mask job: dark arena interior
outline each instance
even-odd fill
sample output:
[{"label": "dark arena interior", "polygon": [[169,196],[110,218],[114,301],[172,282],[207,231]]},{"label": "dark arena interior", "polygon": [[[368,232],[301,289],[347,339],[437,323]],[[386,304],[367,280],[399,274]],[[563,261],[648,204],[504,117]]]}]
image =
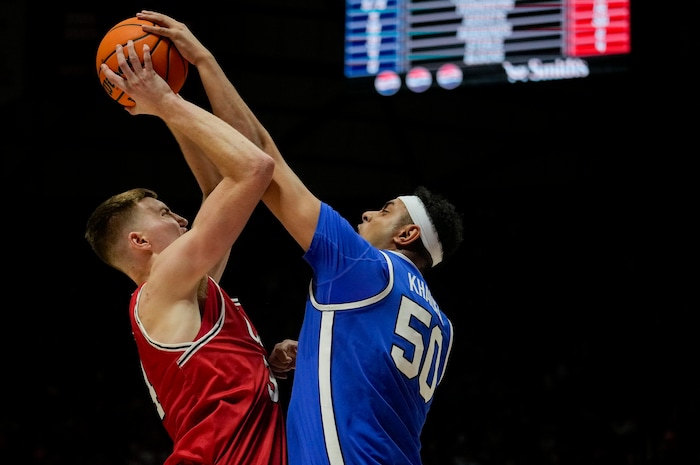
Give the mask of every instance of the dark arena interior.
[{"label": "dark arena interior", "polygon": [[[637,1],[631,8],[631,50],[623,68],[586,77],[538,82],[474,82],[449,91],[441,88],[385,96],[343,74],[345,8],[341,0],[247,0],[230,3],[121,2],[113,5],[79,0],[49,3],[8,0],[0,5],[3,46],[0,79],[6,264],[4,322],[7,343],[0,435],[0,456],[7,465],[161,465],[170,446],[142,379],[126,313],[133,283],[98,261],[82,236],[88,214],[105,197],[134,186],[152,187],[175,210],[191,219],[198,205],[198,189],[165,125],[157,118],[129,115],[103,92],[95,72],[95,51],[102,35],[112,25],[146,7],[185,22],[215,56],[307,186],[356,224],[364,210],[380,208],[383,202],[422,184],[453,199],[465,216],[465,240],[455,257],[426,276],[436,300],[455,325],[455,340],[447,372],[438,390],[422,436],[423,465],[685,465],[700,462],[700,426],[697,322],[692,318],[696,239],[691,234],[697,192],[690,124],[698,92],[691,66],[690,16],[684,5]],[[239,296],[267,345],[298,334],[310,273],[299,248],[262,206],[254,215],[234,249],[224,286]],[[180,95],[201,104],[207,102],[193,67]],[[286,404],[294,376],[279,382]]]}]

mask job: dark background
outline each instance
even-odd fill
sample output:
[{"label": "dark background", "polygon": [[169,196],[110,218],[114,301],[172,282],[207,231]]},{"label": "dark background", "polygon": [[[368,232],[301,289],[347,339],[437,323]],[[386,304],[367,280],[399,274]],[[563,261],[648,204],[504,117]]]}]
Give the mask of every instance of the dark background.
[{"label": "dark background", "polygon": [[[1,4],[0,37],[5,38],[0,63],[5,242],[5,340],[0,455],[7,464],[159,464],[169,447],[142,381],[126,312],[133,284],[95,259],[81,235],[88,214],[105,197],[136,185],[154,188],[176,212],[193,217],[199,194],[170,134],[158,119],[130,116],[104,94],[96,77],[94,55],[102,34],[117,22],[144,8],[163,11],[185,22],[213,52],[294,167],[315,193],[357,223],[366,210],[422,184],[451,197],[465,215],[467,238],[457,256],[427,276],[436,299],[455,324],[456,337],[450,368],[437,394],[423,437],[424,465],[617,464],[685,464],[699,461],[697,326],[692,315],[695,236],[690,233],[696,215],[693,125],[697,89],[694,80],[690,17],[680,6],[636,1],[632,10],[633,51],[628,72],[568,81],[463,88],[387,97],[357,90],[342,77],[344,3],[339,0],[199,2],[59,2],[50,5],[12,0]],[[261,207],[235,247],[224,287],[241,299],[268,346],[299,331],[309,274],[299,249]],[[206,106],[195,69],[180,94]],[[285,403],[292,380],[281,381]]]}]

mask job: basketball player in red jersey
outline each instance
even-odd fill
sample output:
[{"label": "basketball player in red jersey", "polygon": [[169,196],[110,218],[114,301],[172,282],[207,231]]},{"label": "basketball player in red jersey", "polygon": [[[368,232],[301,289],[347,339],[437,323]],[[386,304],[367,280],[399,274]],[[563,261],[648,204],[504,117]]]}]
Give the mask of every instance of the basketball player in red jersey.
[{"label": "basketball player in red jersey", "polygon": [[164,465],[287,465],[285,426],[275,373],[283,374],[294,367],[296,341],[285,341],[275,346],[269,357],[254,326],[237,299],[231,297],[218,285],[231,249],[271,180],[274,161],[235,129],[214,115],[176,95],[164,80],[155,73],[146,46],[142,65],[131,42],[127,46],[129,61],[124,58],[121,45],[116,48],[123,77],[103,67],[108,78],[132,97],[136,104],[125,109],[133,115],[144,114],[159,117],[173,133],[202,191],[204,199],[190,229],[186,219],[170,210],[150,189],[136,188],[111,197],[98,206],[88,220],[85,237],[99,258],[131,279],[137,286],[130,301],[130,318],[144,377],[157,411],[173,442],[173,450]]}]

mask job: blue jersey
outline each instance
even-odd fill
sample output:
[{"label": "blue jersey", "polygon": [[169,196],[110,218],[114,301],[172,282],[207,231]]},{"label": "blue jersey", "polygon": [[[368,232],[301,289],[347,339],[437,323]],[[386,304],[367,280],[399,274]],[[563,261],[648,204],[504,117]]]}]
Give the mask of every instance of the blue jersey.
[{"label": "blue jersey", "polygon": [[451,323],[440,309],[417,267],[402,254],[376,249],[360,236],[350,224],[328,205],[322,204],[318,225],[311,245],[304,257],[314,270],[299,338],[298,354],[287,420],[289,465],[316,465],[421,464],[420,436],[438,384],[443,377],[452,345],[453,335]]}]

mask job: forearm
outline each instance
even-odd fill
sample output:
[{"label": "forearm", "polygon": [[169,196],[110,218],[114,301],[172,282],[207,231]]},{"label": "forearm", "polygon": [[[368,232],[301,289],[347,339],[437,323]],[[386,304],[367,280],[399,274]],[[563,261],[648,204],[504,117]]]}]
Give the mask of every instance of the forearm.
[{"label": "forearm", "polygon": [[[265,154],[237,130],[213,114],[183,99],[167,103],[167,110],[161,116],[180,143],[184,144],[183,152],[197,180],[205,193],[216,185],[221,178],[215,173],[237,180],[242,180],[253,174],[259,168],[258,163],[265,162]],[[203,159],[202,155],[206,156],[207,161]],[[181,136],[186,133],[186,137]]]},{"label": "forearm", "polygon": [[245,102],[213,56],[210,55],[198,62],[197,68],[207,96],[212,107],[213,113],[234,127],[264,151],[271,141],[270,135]]},{"label": "forearm", "polygon": [[210,161],[199,147],[190,139],[182,133],[176,130],[172,130],[173,134],[178,143],[185,160],[205,198],[216,186],[221,181],[222,177],[215,165]]},{"label": "forearm", "polygon": [[273,178],[263,196],[262,200],[270,210],[304,249],[308,249],[311,242],[320,210],[320,202],[304,185],[284,159],[269,133],[262,125],[213,57],[200,54],[196,66],[214,113],[239,131],[274,160],[275,164]]}]

